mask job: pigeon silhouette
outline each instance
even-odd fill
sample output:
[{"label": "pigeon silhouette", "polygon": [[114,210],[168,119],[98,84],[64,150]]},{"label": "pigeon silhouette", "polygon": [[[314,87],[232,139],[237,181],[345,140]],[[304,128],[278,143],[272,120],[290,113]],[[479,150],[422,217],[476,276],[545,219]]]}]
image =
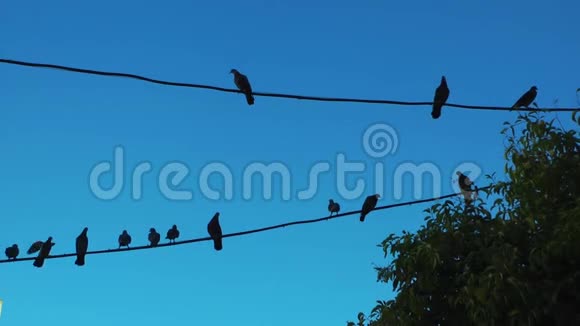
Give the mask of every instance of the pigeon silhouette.
[{"label": "pigeon silhouette", "polygon": [[170,243],[174,243],[177,238],[179,237],[180,233],[176,225],[173,225],[172,228],[167,231],[166,239],[170,239]]},{"label": "pigeon silhouette", "polygon": [[46,242],[43,243],[38,255],[35,259],[32,265],[38,268],[39,268],[43,267],[45,259],[49,256],[51,249],[56,244],[52,242],[52,237],[49,237]]},{"label": "pigeon silhouette", "polygon": [[125,247],[129,248],[129,244],[131,243],[131,237],[126,230],[123,230],[122,234],[118,237],[119,248],[126,246]]},{"label": "pigeon silhouette", "polygon": [[19,249],[17,244],[14,244],[10,247],[6,248],[5,253],[6,257],[10,260],[11,259],[15,260],[18,257],[19,253]]},{"label": "pigeon silhouette", "polygon": [[154,229],[156,228],[150,228],[150,232],[148,236],[148,240],[150,241],[150,246],[154,247],[158,245],[160,241],[160,234]]},{"label": "pigeon silhouette", "polygon": [[378,194],[367,196],[363,204],[361,211],[360,218],[360,222],[364,222],[366,215],[370,213],[376,206],[377,202],[380,197],[381,196]]},{"label": "pigeon silhouette", "polygon": [[522,107],[528,108],[533,102],[535,99],[537,95],[537,88],[536,86],[532,86],[531,88],[518,99],[512,107],[512,109],[516,109]]},{"label": "pigeon silhouette", "polygon": [[219,218],[220,214],[218,211],[213,217],[208,224],[207,229],[210,236],[213,240],[214,244],[214,249],[218,251],[222,250],[223,249],[222,242],[222,231],[221,227],[219,223]]},{"label": "pigeon silhouette", "polygon": [[81,233],[76,239],[76,253],[77,257],[75,261],[75,264],[79,266],[84,266],[85,264],[85,256],[87,252],[88,248],[88,237],[87,235],[88,229],[86,226]]},{"label": "pigeon silhouette", "polygon": [[235,69],[231,69],[230,73],[234,74],[234,82],[238,89],[244,93],[247,101],[248,106],[249,105],[253,105],[254,103],[254,98],[252,94],[252,89],[249,81],[247,77],[239,72],[239,71]]},{"label": "pigeon silhouette", "polygon": [[37,252],[40,250],[43,244],[43,241],[37,241],[33,243],[27,251],[27,255],[28,253],[29,255]]},{"label": "pigeon silhouette", "polygon": [[[472,197],[475,193],[475,199],[477,195],[478,188],[470,179],[469,177],[458,171],[456,173],[458,176],[458,184],[460,188],[461,192],[464,197],[466,203],[470,203],[472,201]],[[473,185],[475,188],[474,190],[472,187]]]},{"label": "pigeon silhouette", "polygon": [[340,210],[340,205],[337,203],[332,200],[334,199],[329,199],[328,210],[330,212],[330,216],[332,216],[332,214],[338,214]]},{"label": "pigeon silhouette", "polygon": [[440,84],[437,88],[435,92],[434,98],[431,115],[433,119],[438,119],[441,115],[442,106],[446,103],[450,93],[450,91],[447,85],[446,77],[442,75]]}]

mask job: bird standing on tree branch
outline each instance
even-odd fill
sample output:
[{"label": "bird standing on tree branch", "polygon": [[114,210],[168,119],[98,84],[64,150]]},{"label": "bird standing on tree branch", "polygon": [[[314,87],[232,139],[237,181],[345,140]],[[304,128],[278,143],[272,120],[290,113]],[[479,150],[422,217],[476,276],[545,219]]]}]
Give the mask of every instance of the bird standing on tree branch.
[{"label": "bird standing on tree branch", "polygon": [[252,89],[249,81],[247,77],[239,72],[239,71],[235,69],[231,69],[230,73],[234,74],[234,82],[238,89],[244,93],[245,94],[248,105],[253,105],[254,103],[254,98],[252,94]]}]

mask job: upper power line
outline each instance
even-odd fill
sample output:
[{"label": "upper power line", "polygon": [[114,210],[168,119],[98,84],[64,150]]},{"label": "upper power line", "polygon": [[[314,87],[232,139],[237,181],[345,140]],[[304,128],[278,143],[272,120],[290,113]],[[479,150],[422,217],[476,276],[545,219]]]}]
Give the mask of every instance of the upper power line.
[{"label": "upper power line", "polygon": [[[178,82],[165,81],[128,73],[110,72],[78,68],[52,64],[36,63],[0,58],[0,63],[39,68],[47,68],[87,74],[116,77],[135,79],[156,84],[171,86],[204,89],[233,93],[247,93],[247,91],[208,85]],[[286,98],[302,100],[329,102],[344,102],[374,104],[400,105],[415,106],[431,106],[435,103],[424,101],[404,101],[369,99],[341,98],[275,93],[259,92],[255,92],[250,89],[251,95],[258,96],[278,98]],[[445,103],[444,106],[464,109],[481,110],[508,111],[514,111],[513,107],[482,106]],[[526,108],[517,108],[518,111],[542,111],[565,112],[571,112],[580,111],[580,108]],[[249,84],[240,84],[236,81],[237,86],[245,85],[249,86]]]}]

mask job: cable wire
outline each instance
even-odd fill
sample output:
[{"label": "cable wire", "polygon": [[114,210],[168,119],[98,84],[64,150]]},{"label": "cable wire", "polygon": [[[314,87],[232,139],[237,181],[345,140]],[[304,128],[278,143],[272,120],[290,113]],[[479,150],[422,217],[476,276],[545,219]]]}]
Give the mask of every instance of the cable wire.
[{"label": "cable wire", "polygon": [[[222,238],[242,236],[255,233],[263,232],[294,225],[309,224],[338,218],[351,215],[360,214],[362,210],[357,210],[320,218],[296,221],[255,229],[227,234],[223,234]],[[141,250],[180,245],[206,241],[211,241],[212,237],[204,237],[202,238],[198,238],[172,242],[174,243],[161,243],[156,246],[150,246],[150,245],[125,248],[100,250],[94,251],[87,251],[86,255],[99,254],[105,254],[119,252]],[[453,193],[437,197],[412,201],[376,207],[373,211],[389,209],[404,206],[408,206],[423,203],[430,202],[462,195],[461,193]],[[0,260],[0,263],[9,263],[27,261],[32,261],[37,257],[28,257],[26,258],[9,259]],[[67,254],[51,255],[46,258],[48,259],[54,259],[72,257],[76,257],[76,253],[69,253]],[[485,190],[492,187],[491,185],[482,188],[478,188],[478,190]]]},{"label": "cable wire", "polygon": [[[36,63],[0,58],[0,63],[39,68],[47,68],[87,74],[116,77],[135,79],[147,82],[169,86],[206,89],[224,92],[235,93],[242,93],[240,90],[207,85],[167,81],[159,80],[133,74],[101,71],[64,66],[52,64]],[[327,97],[275,93],[259,92],[252,92],[253,95],[258,96],[280,98],[286,98],[304,100],[330,102],[346,102],[355,103],[378,104],[402,105],[415,106],[432,106],[434,102],[415,102],[405,101],[383,100]],[[510,111],[525,111],[532,112],[536,111],[545,112],[573,112],[580,111],[580,108],[520,108],[516,109],[509,107],[481,106],[445,103],[444,106],[464,109],[481,110]]]}]

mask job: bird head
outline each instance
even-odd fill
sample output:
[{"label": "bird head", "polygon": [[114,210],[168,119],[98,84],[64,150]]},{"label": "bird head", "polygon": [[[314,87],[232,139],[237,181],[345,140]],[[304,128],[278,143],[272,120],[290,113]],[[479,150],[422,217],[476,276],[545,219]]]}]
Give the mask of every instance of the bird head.
[{"label": "bird head", "polygon": [[536,86],[532,86],[530,90],[535,91],[539,90],[538,89]]},{"label": "bird head", "polygon": [[156,232],[155,228],[150,228],[150,232],[152,233]]},{"label": "bird head", "polygon": [[329,199],[329,203],[334,203],[333,199]]},{"label": "bird head", "polygon": [[238,74],[239,72],[235,69],[231,69],[230,73],[234,74]]},{"label": "bird head", "polygon": [[380,194],[375,194],[375,197],[378,199],[381,197]]},{"label": "bird head", "polygon": [[125,235],[127,235],[127,231],[125,230],[123,230],[122,234]]},{"label": "bird head", "polygon": [[177,227],[178,226],[174,225],[173,224],[172,229],[176,230],[174,229],[177,229]]},{"label": "bird head", "polygon": [[18,245],[17,244],[13,244],[12,247],[13,248],[18,248]]},{"label": "bird head", "polygon": [[458,172],[457,170],[456,175],[461,176],[462,174],[459,170]]},{"label": "bird head", "polygon": [[85,233],[89,232],[88,231],[88,227],[85,227],[82,232]]},{"label": "bird head", "polygon": [[47,240],[47,242],[51,242],[53,238],[50,236],[49,236]]}]

